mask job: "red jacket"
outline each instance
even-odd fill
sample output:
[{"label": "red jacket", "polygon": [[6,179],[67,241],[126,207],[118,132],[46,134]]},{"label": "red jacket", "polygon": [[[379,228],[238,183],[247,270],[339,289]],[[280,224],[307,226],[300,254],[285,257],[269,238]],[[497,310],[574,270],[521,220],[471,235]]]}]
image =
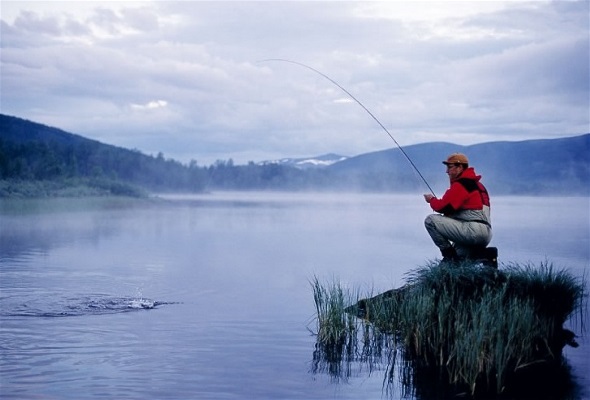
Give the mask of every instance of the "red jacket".
[{"label": "red jacket", "polygon": [[447,215],[451,215],[463,210],[482,210],[484,205],[490,207],[489,196],[486,189],[480,182],[481,176],[475,174],[473,167],[468,167],[458,178],[451,182],[451,186],[444,194],[441,199],[433,198],[429,203],[432,209],[437,212]]}]

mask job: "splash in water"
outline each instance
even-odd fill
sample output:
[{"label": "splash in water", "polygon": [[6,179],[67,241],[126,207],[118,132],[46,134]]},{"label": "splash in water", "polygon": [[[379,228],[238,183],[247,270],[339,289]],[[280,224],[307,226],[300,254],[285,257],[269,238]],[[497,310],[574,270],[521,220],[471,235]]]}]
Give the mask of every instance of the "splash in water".
[{"label": "splash in water", "polygon": [[10,304],[5,304],[1,309],[1,316],[44,317],[59,317],[93,315],[111,314],[154,309],[162,305],[174,304],[171,302],[158,301],[142,297],[117,297],[101,294],[84,296],[57,298],[53,296],[47,299],[37,297],[26,299]]}]

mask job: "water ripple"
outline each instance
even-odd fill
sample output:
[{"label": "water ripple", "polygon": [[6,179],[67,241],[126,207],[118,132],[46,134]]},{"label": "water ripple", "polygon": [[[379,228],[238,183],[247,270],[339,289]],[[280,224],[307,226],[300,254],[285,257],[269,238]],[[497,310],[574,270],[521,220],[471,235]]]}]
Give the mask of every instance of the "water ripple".
[{"label": "water ripple", "polygon": [[45,300],[38,297],[33,297],[29,299],[20,298],[20,300],[3,298],[3,304],[7,299],[10,304],[6,304],[1,307],[0,316],[5,317],[63,317],[92,315],[113,314],[144,310],[151,310],[163,305],[170,304],[174,304],[174,302],[159,301],[141,297],[118,297],[101,294],[84,296],[57,298],[53,297]]}]

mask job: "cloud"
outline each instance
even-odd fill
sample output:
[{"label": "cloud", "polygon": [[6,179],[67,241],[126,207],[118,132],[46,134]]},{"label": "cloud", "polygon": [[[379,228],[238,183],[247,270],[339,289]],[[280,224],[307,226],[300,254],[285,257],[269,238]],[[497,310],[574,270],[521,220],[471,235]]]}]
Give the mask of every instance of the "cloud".
[{"label": "cloud", "polygon": [[2,112],[45,123],[105,142],[186,160],[198,159],[201,164],[231,157],[237,162],[335,152],[350,155],[391,147],[391,141],[362,109],[326,79],[302,67],[285,63],[260,63],[267,58],[287,58],[310,65],[331,77],[366,105],[403,145],[427,141],[451,140],[467,144],[493,140],[536,138],[578,134],[589,131],[588,2],[457,2],[433,1],[426,10],[412,2],[66,2],[8,2],[3,2],[1,33]]},{"label": "cloud", "polygon": [[131,108],[135,110],[149,110],[167,107],[168,106],[168,102],[164,100],[156,100],[152,101],[147,102],[149,103],[143,104],[131,104]]}]

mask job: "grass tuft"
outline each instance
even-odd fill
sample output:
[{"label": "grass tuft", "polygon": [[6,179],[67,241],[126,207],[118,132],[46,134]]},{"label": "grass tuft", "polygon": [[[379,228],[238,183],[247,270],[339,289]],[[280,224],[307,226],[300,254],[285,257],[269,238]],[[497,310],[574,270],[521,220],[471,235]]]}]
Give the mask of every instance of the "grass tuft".
[{"label": "grass tuft", "polygon": [[[322,349],[316,356],[330,356],[331,370],[335,374],[341,371],[336,365],[346,359],[348,372],[351,360],[382,354],[383,347],[390,349],[390,358],[410,368],[403,370],[402,380],[408,382],[418,380],[411,375],[419,370],[434,369],[442,373],[449,384],[466,389],[472,396],[481,393],[506,393],[519,372],[534,367],[561,364],[561,348],[573,337],[565,335],[562,324],[577,313],[582,318],[582,309],[586,295],[583,280],[574,277],[564,270],[558,270],[548,263],[535,267],[528,265],[509,265],[503,271],[469,263],[454,266],[432,263],[408,273],[406,286],[376,296],[362,299],[359,291],[348,292],[336,281],[323,285],[316,276],[312,282],[317,315],[317,349]],[[404,357],[396,357],[399,351]]]}]

